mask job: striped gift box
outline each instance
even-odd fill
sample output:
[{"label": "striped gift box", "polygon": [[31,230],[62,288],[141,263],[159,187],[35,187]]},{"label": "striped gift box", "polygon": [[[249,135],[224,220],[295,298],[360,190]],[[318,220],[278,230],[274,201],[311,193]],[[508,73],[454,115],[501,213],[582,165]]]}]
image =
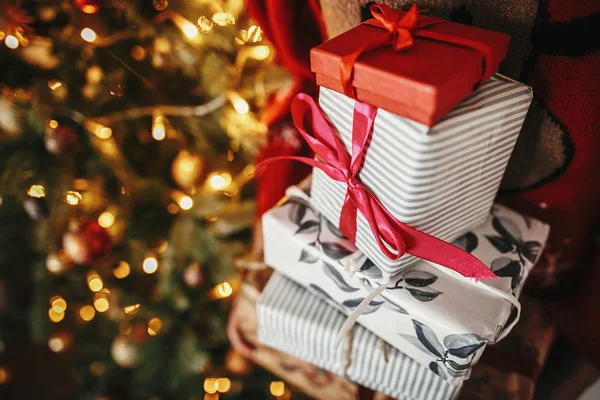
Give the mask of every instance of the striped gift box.
[{"label": "striped gift box", "polygon": [[[531,101],[533,93],[529,87],[496,74],[437,124],[431,128],[383,110],[378,110],[360,179],[398,220],[446,241],[452,241],[481,222],[487,217]],[[312,203],[331,221],[339,221],[347,184],[332,180],[316,167],[313,174]],[[332,90],[321,87],[319,101],[321,108],[339,132],[347,150],[351,152],[351,135],[354,100]],[[407,255],[396,261],[391,261],[380,251],[365,218],[358,212],[356,245],[387,274],[392,275],[415,261],[415,257]]]},{"label": "striped gift box", "polygon": [[338,351],[333,350],[334,339],[345,319],[343,314],[299,285],[276,272],[266,286],[257,304],[258,328],[258,340],[268,346],[302,359],[319,367],[340,375],[344,375],[354,382],[398,399],[407,400],[447,400],[456,398],[461,386],[455,386],[447,382],[395,349],[384,345],[379,338],[361,326],[356,326],[351,337],[346,340]]}]

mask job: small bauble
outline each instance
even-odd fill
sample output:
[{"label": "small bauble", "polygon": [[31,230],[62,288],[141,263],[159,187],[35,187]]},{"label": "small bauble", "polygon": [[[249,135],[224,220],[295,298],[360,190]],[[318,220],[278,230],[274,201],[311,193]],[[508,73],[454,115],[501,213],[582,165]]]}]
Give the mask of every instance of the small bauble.
[{"label": "small bauble", "polygon": [[67,255],[64,250],[59,250],[59,251],[48,254],[46,261],[46,266],[49,272],[56,276],[61,275],[71,270],[73,266],[73,262]]},{"label": "small bauble", "polygon": [[153,0],[153,6],[156,10],[161,11],[165,9],[168,5],[168,0]]},{"label": "small bauble", "polygon": [[248,374],[252,368],[252,362],[237,351],[233,347],[226,353],[225,364],[226,368],[234,375],[242,376]]},{"label": "small bauble", "polygon": [[23,205],[25,210],[32,220],[40,220],[48,218],[49,214],[49,208],[47,200],[45,197],[28,197],[23,201]]},{"label": "small bauble", "polygon": [[114,361],[120,366],[124,368],[133,368],[138,364],[140,360],[139,347],[129,336],[117,336],[113,341],[111,347],[111,355]]},{"label": "small bauble", "polygon": [[191,153],[185,150],[183,150],[177,155],[173,161],[171,169],[173,179],[181,188],[189,188],[194,186],[200,179],[204,171],[204,160],[200,155]]},{"label": "small bauble", "polygon": [[63,237],[63,247],[67,255],[77,264],[86,264],[96,260],[104,256],[110,252],[112,245],[112,241],[105,228],[102,228],[97,221],[84,220],[76,223],[76,228],[65,233]]},{"label": "small bauble", "polygon": [[196,262],[194,262],[185,269],[183,273],[183,279],[187,286],[191,288],[195,288],[199,286],[203,281],[203,277],[202,268],[200,264]]},{"label": "small bauble", "polygon": [[93,14],[97,13],[100,9],[100,7],[101,1],[97,0],[73,0],[74,5],[81,11],[87,14]]},{"label": "small bauble", "polygon": [[49,127],[47,128],[44,142],[46,150],[53,155],[61,155],[74,149],[77,143],[77,136],[69,126],[64,125],[60,125],[54,129]]}]

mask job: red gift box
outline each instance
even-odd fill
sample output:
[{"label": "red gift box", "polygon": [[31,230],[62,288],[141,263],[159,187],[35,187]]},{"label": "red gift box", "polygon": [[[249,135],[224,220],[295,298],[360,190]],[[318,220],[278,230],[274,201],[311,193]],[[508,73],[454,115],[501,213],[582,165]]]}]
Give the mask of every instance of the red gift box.
[{"label": "red gift box", "polygon": [[[409,12],[396,11],[386,8],[388,21],[382,23],[380,18],[370,20],[316,47],[311,50],[311,70],[316,73],[317,84],[345,94],[340,71],[346,68],[341,63],[348,63],[349,54],[361,52],[359,59],[354,62],[351,83],[355,93],[345,93],[359,100],[429,126],[433,125],[449,112],[476,88],[478,84],[495,73],[507,50],[510,37],[504,34],[420,15],[414,6]],[[389,43],[399,37],[410,45],[398,51]],[[388,34],[390,41],[373,49],[360,52],[365,48],[373,47],[372,43],[380,42]],[[407,14],[416,19],[416,26],[405,29]],[[380,11],[387,6],[376,5]]]}]

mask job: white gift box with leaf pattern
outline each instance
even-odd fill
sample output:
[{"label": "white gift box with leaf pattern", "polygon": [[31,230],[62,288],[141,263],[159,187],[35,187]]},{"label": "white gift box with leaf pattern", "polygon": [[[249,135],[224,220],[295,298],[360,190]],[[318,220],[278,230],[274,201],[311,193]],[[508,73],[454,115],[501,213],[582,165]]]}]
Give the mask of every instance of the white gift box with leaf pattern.
[{"label": "white gift box with leaf pattern", "polygon": [[[374,298],[358,319],[359,323],[400,351],[455,385],[469,376],[471,367],[477,362],[486,345],[504,337],[514,324],[517,313],[515,303],[529,272],[537,260],[547,239],[549,227],[539,221],[528,218],[506,208],[496,205],[485,222],[458,239],[455,244],[470,252],[493,270],[500,278],[484,282],[476,282],[442,266],[423,261],[417,262],[389,279],[327,220],[310,205],[308,196],[299,189],[288,188],[288,197],[279,205],[263,216],[263,230],[265,263],[333,304],[337,304],[345,314],[350,314],[374,288],[386,283],[386,288],[381,295]],[[358,271],[352,276],[346,271],[350,265]]]}]

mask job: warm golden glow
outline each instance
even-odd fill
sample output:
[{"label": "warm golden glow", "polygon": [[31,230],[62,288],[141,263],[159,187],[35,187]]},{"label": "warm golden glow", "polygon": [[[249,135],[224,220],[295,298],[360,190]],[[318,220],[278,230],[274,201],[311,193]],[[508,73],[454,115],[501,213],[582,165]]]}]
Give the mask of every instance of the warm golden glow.
[{"label": "warm golden glow", "polygon": [[37,198],[41,198],[45,197],[45,190],[43,186],[41,185],[32,185],[29,189],[27,193],[30,197]]},{"label": "warm golden glow", "polygon": [[153,318],[148,322],[148,326],[147,331],[150,336],[156,336],[159,332],[161,329],[163,325],[162,321],[158,318]]},{"label": "warm golden glow", "polygon": [[203,385],[204,391],[210,394],[213,394],[217,392],[217,379],[215,378],[206,378]]},{"label": "warm golden glow", "polygon": [[81,37],[86,41],[90,43],[92,43],[97,40],[97,36],[96,32],[89,28],[84,28],[81,32]]},{"label": "warm golden glow", "polygon": [[94,308],[99,312],[104,312],[108,310],[109,306],[109,302],[107,296],[97,293],[95,296],[94,304]]},{"label": "warm golden glow", "polygon": [[53,79],[48,81],[48,87],[53,91],[61,87],[62,86],[62,82],[59,80]]},{"label": "warm golden glow", "polygon": [[57,128],[59,124],[58,123],[56,120],[50,120],[48,124],[50,128],[55,129]]},{"label": "warm golden glow", "polygon": [[142,267],[144,272],[148,274],[152,274],[156,272],[158,268],[158,262],[156,258],[152,257],[147,257],[143,262],[143,263]]},{"label": "warm golden glow", "polygon": [[124,312],[127,314],[135,314],[140,311],[140,309],[141,305],[138,303],[136,304],[134,304],[127,306],[124,307]]},{"label": "warm golden glow", "polygon": [[107,139],[111,137],[112,135],[112,129],[108,127],[104,126],[100,126],[94,132],[97,137],[101,139]]},{"label": "warm golden glow", "polygon": [[105,370],[105,366],[103,362],[95,361],[97,362],[93,362],[90,366],[90,369],[91,373],[95,376],[100,376],[104,374]]},{"label": "warm golden glow", "polygon": [[85,75],[87,82],[94,85],[100,83],[104,76],[104,73],[102,69],[99,65],[91,65],[86,71]]},{"label": "warm golden glow", "polygon": [[271,52],[269,47],[265,45],[260,45],[258,46],[257,46],[252,49],[251,56],[255,59],[260,60],[264,60],[268,58]]},{"label": "warm golden glow", "polygon": [[285,386],[284,382],[280,381],[272,381],[270,385],[270,391],[271,395],[276,396],[274,397],[283,396],[285,392]]},{"label": "warm golden glow", "polygon": [[70,205],[77,205],[81,202],[82,198],[82,196],[79,192],[75,191],[67,191],[65,194],[65,202]]},{"label": "warm golden glow", "polygon": [[228,282],[224,282],[216,286],[216,293],[218,297],[223,298],[229,297],[232,293],[233,291],[231,284]]},{"label": "warm golden glow", "polygon": [[113,269],[113,273],[116,278],[119,279],[123,279],[127,277],[130,273],[131,269],[130,270],[130,265],[126,262],[124,261],[120,261],[118,265]]},{"label": "warm golden glow", "polygon": [[119,325],[119,332],[123,335],[129,335],[132,331],[133,327],[132,326],[129,322],[124,322]]},{"label": "warm golden glow", "polygon": [[52,310],[57,313],[63,313],[65,312],[67,308],[67,304],[64,298],[60,296],[54,296],[51,300],[50,302]]},{"label": "warm golden glow", "polygon": [[15,36],[11,35],[7,35],[5,39],[5,44],[8,48],[13,49],[15,49],[19,47],[19,43],[18,39]]},{"label": "warm golden glow", "polygon": [[235,23],[235,17],[230,13],[222,12],[218,12],[213,15],[212,19],[214,23],[221,26],[234,25]]},{"label": "warm golden glow", "polygon": [[91,306],[87,305],[80,308],[79,313],[80,317],[85,321],[90,321],[94,318],[96,313],[93,307]]},{"label": "warm golden glow", "polygon": [[170,203],[167,207],[167,211],[171,214],[176,214],[179,212],[179,208],[177,204],[173,203]]},{"label": "warm golden glow", "polygon": [[201,32],[205,33],[209,33],[213,28],[214,24],[213,23],[210,19],[205,16],[201,16],[198,20],[197,23],[199,27]]},{"label": "warm golden glow", "polygon": [[255,25],[252,25],[247,31],[247,41],[256,43],[261,41],[262,39],[262,30],[259,26]]},{"label": "warm golden glow", "polygon": [[61,332],[62,333],[57,333],[52,336],[48,341],[48,345],[51,351],[58,353],[63,351],[69,346],[71,339],[67,333]]},{"label": "warm golden glow", "polygon": [[104,211],[98,218],[98,222],[101,227],[105,228],[109,228],[113,225],[115,221],[115,216],[110,212],[108,211]]},{"label": "warm golden glow", "polygon": [[216,384],[218,392],[223,393],[228,393],[231,388],[231,381],[227,378],[219,378],[216,380]]},{"label": "warm golden glow", "polygon": [[155,140],[160,141],[164,140],[166,136],[166,130],[164,121],[164,117],[160,115],[158,115],[154,117],[153,121],[152,132],[152,136]]},{"label": "warm golden glow", "polygon": [[98,292],[103,289],[103,282],[100,276],[94,271],[90,271],[87,275],[87,281],[89,289],[94,292]]},{"label": "warm golden glow", "polygon": [[51,307],[48,311],[49,318],[52,322],[57,323],[63,320],[65,316],[64,312],[58,313],[52,308]]},{"label": "warm golden glow", "polygon": [[184,196],[179,199],[179,204],[180,208],[184,210],[188,210],[192,208],[193,206],[193,201],[191,197],[187,196]]},{"label": "warm golden glow", "polygon": [[208,181],[211,188],[215,190],[223,190],[230,186],[232,182],[232,175],[227,172],[217,172],[210,174]]},{"label": "warm golden glow", "polygon": [[9,371],[3,366],[0,366],[0,385],[7,383],[9,381],[10,377]]},{"label": "warm golden glow", "polygon": [[134,45],[136,46],[133,46],[130,53],[132,58],[137,61],[140,61],[144,59],[146,55],[146,50],[142,47],[138,45]]},{"label": "warm golden glow", "polygon": [[168,241],[167,240],[163,240],[156,248],[156,252],[160,254],[167,250],[169,245]]},{"label": "warm golden glow", "polygon": [[230,93],[230,101],[231,101],[234,108],[238,113],[243,115],[248,113],[249,111],[249,104],[241,97],[236,93]]},{"label": "warm golden glow", "polygon": [[197,27],[192,23],[188,21],[186,21],[181,24],[180,28],[184,35],[189,38],[191,39],[195,38],[198,34],[199,32]]}]

